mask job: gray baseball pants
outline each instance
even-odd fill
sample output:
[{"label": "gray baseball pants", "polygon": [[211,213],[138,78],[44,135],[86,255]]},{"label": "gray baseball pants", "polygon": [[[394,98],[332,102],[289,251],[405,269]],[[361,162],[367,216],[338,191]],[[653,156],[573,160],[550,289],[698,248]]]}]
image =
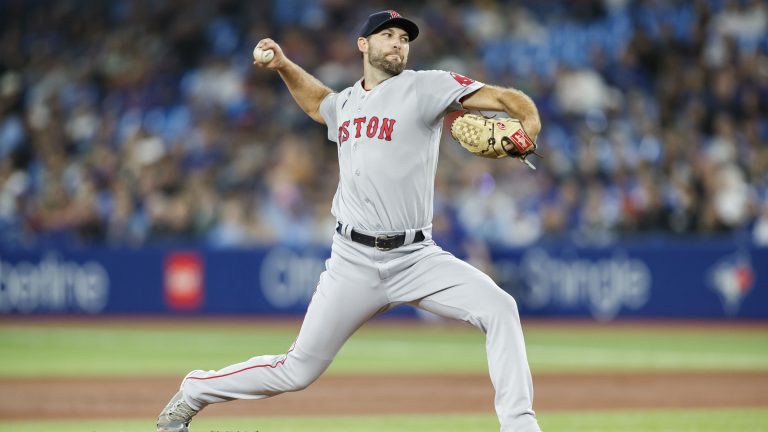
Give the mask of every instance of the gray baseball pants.
[{"label": "gray baseball pants", "polygon": [[181,384],[185,400],[191,407],[199,410],[209,404],[238,399],[260,399],[306,388],[326,370],[341,347],[358,328],[374,316],[395,306],[407,303],[442,316],[468,322],[485,332],[489,373],[496,392],[495,405],[502,432],[531,432],[540,431],[532,406],[533,390],[520,321],[515,300],[500,288],[485,274],[441,249],[430,239],[388,251],[382,251],[356,243],[336,233],[333,241],[331,257],[327,261],[296,341],[286,354],[258,356],[216,371],[191,371]]}]

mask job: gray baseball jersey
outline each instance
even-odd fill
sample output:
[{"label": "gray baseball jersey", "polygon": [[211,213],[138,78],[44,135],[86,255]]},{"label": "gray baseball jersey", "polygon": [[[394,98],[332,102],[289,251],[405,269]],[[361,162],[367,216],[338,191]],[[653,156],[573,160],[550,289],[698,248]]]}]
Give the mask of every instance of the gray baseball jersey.
[{"label": "gray baseball jersey", "polygon": [[[333,202],[332,213],[345,226],[334,237],[331,255],[320,278],[297,339],[287,353],[278,355],[261,355],[216,371],[195,370],[188,374],[181,386],[185,402],[197,411],[209,404],[236,399],[260,399],[306,388],[323,373],[346,341],[367,320],[397,305],[408,304],[447,317],[469,322],[485,332],[489,371],[496,394],[495,404],[502,432],[540,432],[532,405],[533,389],[516,302],[485,274],[441,249],[430,239],[434,182],[443,117],[448,110],[460,107],[459,99],[484,86],[461,75],[439,71],[405,71],[366,91],[360,82],[342,92],[329,95],[323,100],[320,111],[329,129],[329,138],[337,143],[340,165],[340,182]],[[381,249],[353,241],[350,229],[380,234],[405,233],[404,246],[391,249]],[[413,240],[417,229],[427,231],[421,241]]]},{"label": "gray baseball jersey", "polygon": [[328,128],[328,138],[337,143],[340,169],[340,182],[333,201],[332,212],[337,219],[360,230],[379,233],[402,232],[407,229],[427,229],[432,225],[434,182],[438,159],[438,151],[444,116],[447,110],[461,108],[460,99],[482,87],[481,83],[451,72],[406,70],[368,91],[363,88],[362,80],[340,92],[329,95],[321,103],[320,112]]}]

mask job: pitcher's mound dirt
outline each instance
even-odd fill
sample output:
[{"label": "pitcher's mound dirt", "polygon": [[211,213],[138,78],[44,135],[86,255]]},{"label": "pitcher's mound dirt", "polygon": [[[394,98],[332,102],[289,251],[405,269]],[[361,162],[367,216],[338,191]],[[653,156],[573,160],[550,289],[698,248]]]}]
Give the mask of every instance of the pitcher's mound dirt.
[{"label": "pitcher's mound dirt", "polygon": [[[412,375],[381,376],[329,376],[322,377],[307,390],[258,401],[239,401],[209,406],[205,412],[205,416],[272,416],[435,413],[493,413],[493,389],[488,377],[475,375],[416,376]],[[539,411],[558,410],[664,408],[749,407],[768,407],[768,373],[664,373],[608,374],[602,373],[565,375],[542,374],[534,377],[535,391],[535,409]],[[178,387],[180,377],[153,378],[102,378],[0,379],[0,420],[106,418],[154,418]]]}]

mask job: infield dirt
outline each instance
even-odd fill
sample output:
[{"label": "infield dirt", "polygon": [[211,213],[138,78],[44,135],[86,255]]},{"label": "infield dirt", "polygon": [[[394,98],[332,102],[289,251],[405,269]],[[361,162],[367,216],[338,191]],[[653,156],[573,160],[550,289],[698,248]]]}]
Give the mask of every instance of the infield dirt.
[{"label": "infield dirt", "polygon": [[[439,413],[493,413],[493,389],[488,377],[481,375],[350,375],[338,376],[330,375],[322,377],[306,390],[258,401],[239,401],[209,406],[205,412],[205,416],[270,416]],[[542,374],[534,377],[536,410],[540,413],[556,410],[642,409],[653,408],[768,407],[768,373],[676,373],[659,373]],[[131,418],[154,418],[178,387],[180,377],[126,378],[46,378],[0,379],[0,420]]]}]

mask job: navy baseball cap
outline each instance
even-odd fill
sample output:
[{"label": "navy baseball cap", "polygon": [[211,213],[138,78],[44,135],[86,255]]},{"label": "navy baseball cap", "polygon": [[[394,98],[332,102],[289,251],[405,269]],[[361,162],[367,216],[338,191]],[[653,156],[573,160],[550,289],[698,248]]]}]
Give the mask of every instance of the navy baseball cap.
[{"label": "navy baseball cap", "polygon": [[377,32],[382,29],[392,27],[397,27],[405,30],[409,37],[410,41],[412,41],[416,39],[419,33],[419,29],[415,23],[401,16],[400,14],[393,10],[387,10],[371,14],[368,18],[362,28],[360,33],[360,37],[366,37]]}]

